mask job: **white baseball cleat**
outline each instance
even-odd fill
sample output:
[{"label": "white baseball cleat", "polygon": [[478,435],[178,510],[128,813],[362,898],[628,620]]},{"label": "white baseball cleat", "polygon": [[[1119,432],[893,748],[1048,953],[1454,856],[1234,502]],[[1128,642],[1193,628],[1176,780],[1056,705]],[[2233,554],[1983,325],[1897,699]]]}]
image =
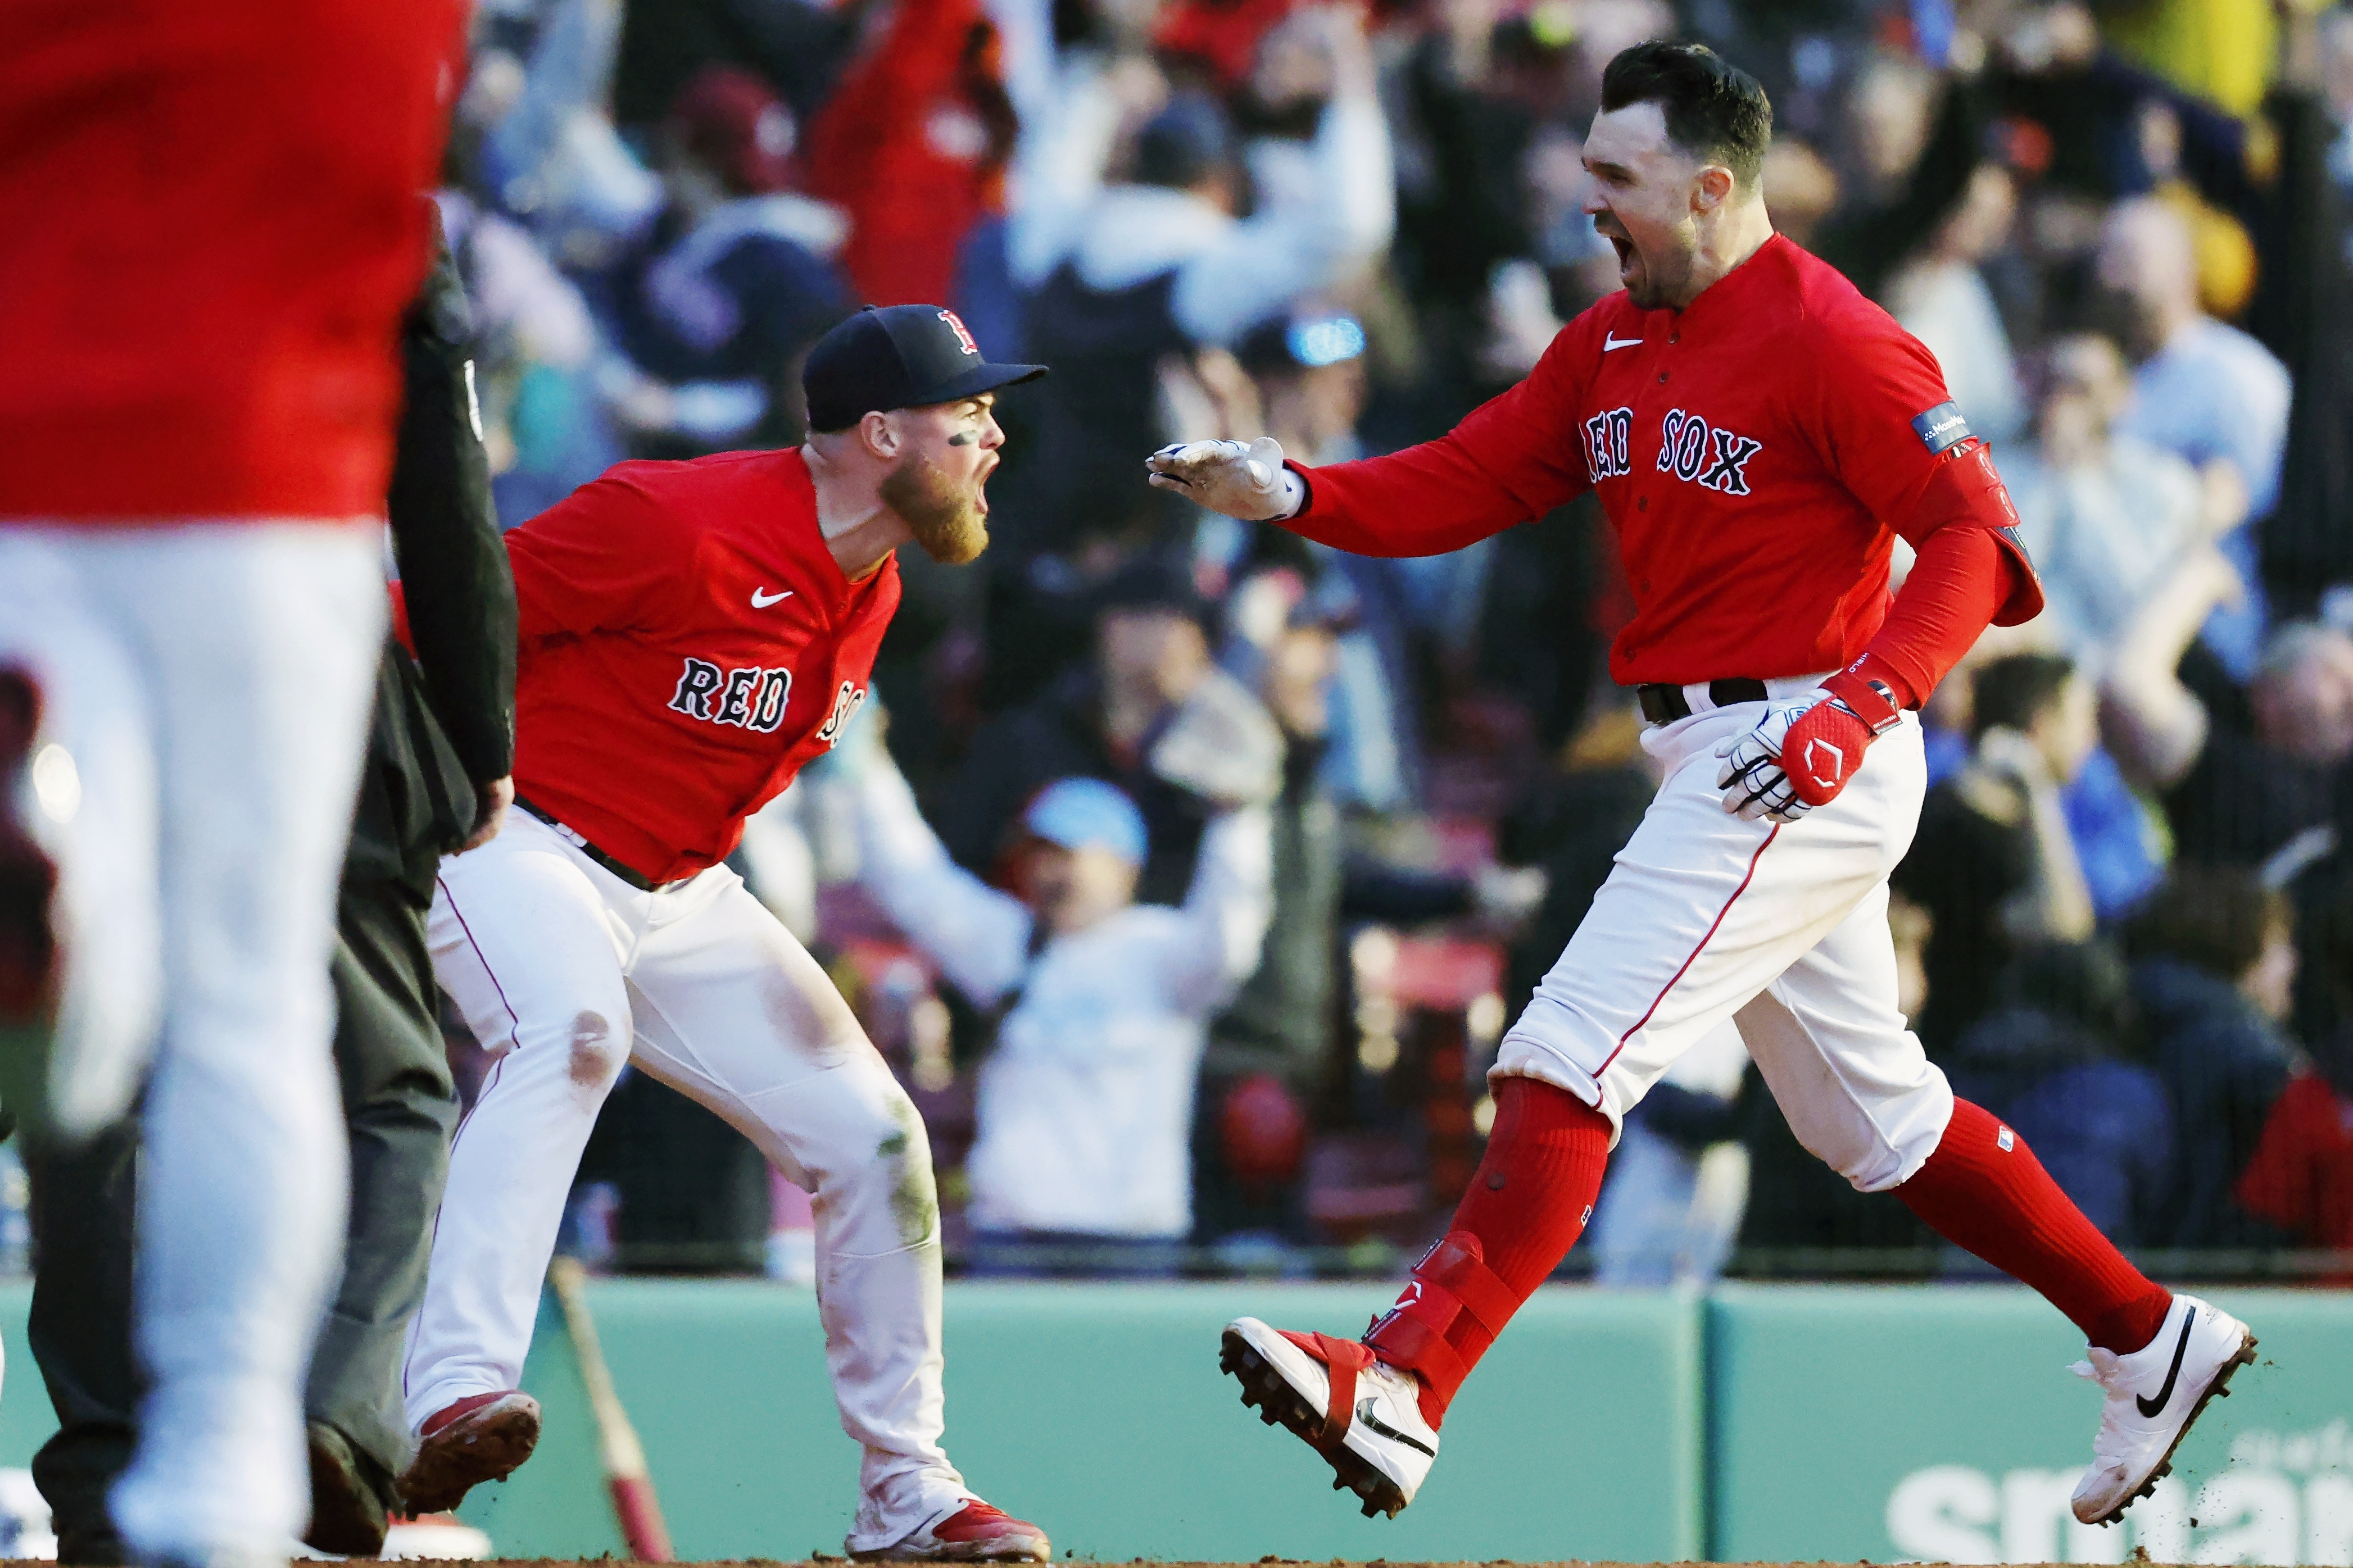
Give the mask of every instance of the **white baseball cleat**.
[{"label": "white baseball cleat", "polygon": [[2073,1511],[2078,1521],[2105,1525],[2118,1521],[2135,1500],[2152,1494],[2157,1480],[2170,1472],[2172,1455],[2211,1398],[2230,1393],[2227,1384],[2239,1367],[2253,1363],[2256,1340],[2245,1324],[2197,1298],[2177,1292],[2162,1327],[2147,1347],[2123,1356],[2096,1346],[2069,1370],[2099,1384],[2106,1395],[2092,1462],[2073,1494]]},{"label": "white baseball cleat", "polygon": [[1223,1332],[1219,1365],[1241,1384],[1241,1403],[1259,1407],[1262,1423],[1282,1423],[1323,1456],[1335,1470],[1334,1489],[1354,1490],[1367,1518],[1378,1512],[1393,1517],[1411,1502],[1435,1458],[1440,1438],[1421,1415],[1418,1379],[1375,1358],[1369,1348],[1356,1342],[1280,1331],[1247,1316],[1230,1322]]}]

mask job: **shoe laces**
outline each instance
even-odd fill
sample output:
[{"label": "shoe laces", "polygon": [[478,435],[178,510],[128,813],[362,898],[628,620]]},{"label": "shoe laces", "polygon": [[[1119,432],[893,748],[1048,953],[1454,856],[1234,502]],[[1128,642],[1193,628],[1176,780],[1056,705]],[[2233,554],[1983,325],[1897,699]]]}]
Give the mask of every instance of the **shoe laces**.
[{"label": "shoe laces", "polygon": [[2111,1397],[2120,1396],[2127,1392],[2122,1358],[2113,1352],[2102,1347],[2088,1347],[2086,1359],[2071,1364],[2066,1370],[2080,1377],[2096,1383]]},{"label": "shoe laces", "polygon": [[2121,1356],[2102,1347],[2088,1347],[2086,1359],[2071,1364],[2066,1370],[2100,1386],[2105,1395],[2101,1421],[2094,1441],[2094,1469],[2105,1465],[2122,1468],[2132,1442],[2117,1415],[2132,1407],[2125,1403],[2132,1394]]}]

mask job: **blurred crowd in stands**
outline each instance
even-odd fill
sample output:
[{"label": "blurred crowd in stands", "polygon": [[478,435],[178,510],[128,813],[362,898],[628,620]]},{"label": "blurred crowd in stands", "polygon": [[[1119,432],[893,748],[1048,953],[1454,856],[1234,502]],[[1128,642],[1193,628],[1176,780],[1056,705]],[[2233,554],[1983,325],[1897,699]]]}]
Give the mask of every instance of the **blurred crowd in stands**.
[{"label": "blurred crowd in stands", "polygon": [[[614,461],[797,441],[800,355],[859,304],[951,304],[991,358],[1054,367],[998,405],[1010,437],[978,568],[902,558],[908,593],[852,736],[751,828],[738,868],[832,968],[926,1115],[942,1169],[951,1266],[982,1273],[1386,1270],[1432,1237],[1476,1162],[1493,1044],[1584,911],[1654,787],[1604,655],[1629,610],[1604,521],[1588,502],[1439,559],[1360,560],[1200,512],[1143,482],[1142,458],[1172,438],[1273,437],[1320,463],[1430,438],[1526,372],[1562,322],[1617,286],[1613,256],[1581,213],[1580,143],[1609,57],[1651,36],[1704,40],[1765,82],[1778,119],[1763,184],[1777,226],[1836,265],[1936,352],[1971,427],[1990,439],[2050,593],[2040,620],[1989,637],[1930,705],[1935,782],[1893,909],[1912,1021],[1958,1089],[2020,1127],[2069,1194],[2128,1249],[2200,1254],[2174,1272],[2352,1274],[2353,1173],[2353,9],[2251,0],[482,0],[439,208],[477,310],[479,390],[504,523],[517,525]],[[1729,1028],[1679,1066],[1630,1121],[1578,1270],[1632,1283],[1713,1274],[1960,1272],[1892,1197],[1857,1195],[1795,1144]],[[574,1199],[571,1246],[627,1268],[807,1269],[806,1211],[739,1137],[641,1079],[609,1104]]]}]

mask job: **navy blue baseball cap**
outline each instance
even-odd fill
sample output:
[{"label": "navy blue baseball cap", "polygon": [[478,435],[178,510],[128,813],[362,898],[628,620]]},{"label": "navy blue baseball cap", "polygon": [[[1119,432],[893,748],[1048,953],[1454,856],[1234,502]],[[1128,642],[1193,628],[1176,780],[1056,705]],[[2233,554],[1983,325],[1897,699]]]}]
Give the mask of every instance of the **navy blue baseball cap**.
[{"label": "navy blue baseball cap", "polygon": [[866,413],[949,403],[1045,375],[1045,365],[988,363],[969,331],[953,310],[934,305],[912,304],[882,308],[869,307],[837,325],[812,349],[802,374],[810,428],[818,432],[839,432],[855,425]]}]

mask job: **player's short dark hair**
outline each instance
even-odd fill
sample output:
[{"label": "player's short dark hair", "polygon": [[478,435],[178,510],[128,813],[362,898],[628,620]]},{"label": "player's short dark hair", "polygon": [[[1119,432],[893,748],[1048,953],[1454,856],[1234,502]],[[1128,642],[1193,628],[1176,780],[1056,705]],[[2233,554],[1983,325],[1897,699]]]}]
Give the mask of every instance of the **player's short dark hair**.
[{"label": "player's short dark hair", "polygon": [[1755,79],[1704,46],[1654,39],[1628,47],[1611,59],[1603,75],[1601,107],[1609,111],[1647,101],[1661,105],[1669,138],[1694,156],[1722,161],[1743,186],[1754,186],[1772,137],[1772,109],[1767,93]]},{"label": "player's short dark hair", "polygon": [[2024,733],[2031,730],[2038,719],[2060,701],[2075,670],[2073,661],[2062,655],[2023,652],[1990,661],[1977,672],[1972,686],[1971,735],[1974,741],[1990,728],[2002,727]]}]

